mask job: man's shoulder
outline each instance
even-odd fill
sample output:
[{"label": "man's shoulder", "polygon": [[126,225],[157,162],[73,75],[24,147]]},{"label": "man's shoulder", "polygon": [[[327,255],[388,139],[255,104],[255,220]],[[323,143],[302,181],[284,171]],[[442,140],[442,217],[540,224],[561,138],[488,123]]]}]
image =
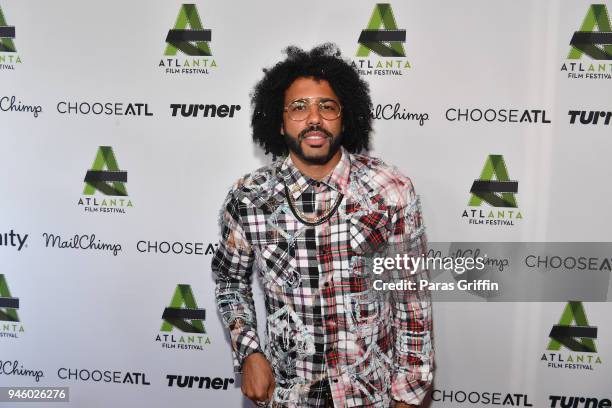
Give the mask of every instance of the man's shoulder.
[{"label": "man's shoulder", "polygon": [[274,191],[277,179],[276,175],[279,169],[281,163],[276,161],[244,175],[237,180],[232,186],[230,193],[231,195],[241,201],[245,198],[253,198],[260,197],[263,195],[268,195]]},{"label": "man's shoulder", "polygon": [[397,167],[385,163],[382,159],[362,154],[353,154],[352,157],[354,172],[367,186],[380,195],[389,203],[404,204],[406,199],[410,200],[414,198],[414,188],[411,179],[400,171]]}]

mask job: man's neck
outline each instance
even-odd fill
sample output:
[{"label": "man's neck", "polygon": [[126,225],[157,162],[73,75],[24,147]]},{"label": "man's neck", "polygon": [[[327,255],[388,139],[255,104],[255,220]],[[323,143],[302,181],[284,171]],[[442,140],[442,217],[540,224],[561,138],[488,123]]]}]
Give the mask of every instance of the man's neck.
[{"label": "man's neck", "polygon": [[330,173],[336,166],[339,162],[342,156],[342,151],[340,148],[334,155],[327,163],[323,164],[314,164],[307,162],[300,158],[292,152],[289,153],[291,159],[293,163],[300,172],[304,175],[316,180],[321,180]]}]

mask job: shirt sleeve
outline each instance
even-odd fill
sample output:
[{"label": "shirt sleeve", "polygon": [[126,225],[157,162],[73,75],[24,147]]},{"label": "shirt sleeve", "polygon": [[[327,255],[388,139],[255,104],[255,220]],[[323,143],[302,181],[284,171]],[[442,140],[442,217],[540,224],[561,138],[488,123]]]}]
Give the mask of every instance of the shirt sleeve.
[{"label": "shirt sleeve", "polygon": [[[394,400],[420,406],[431,385],[433,378],[433,332],[431,300],[429,290],[393,291],[392,296],[394,360],[393,365],[391,391]],[[400,202],[391,218],[391,229],[388,242],[390,247],[387,256],[395,257],[399,253],[402,257],[405,253],[410,257],[418,257],[427,253],[427,243],[421,213],[419,200],[409,179],[404,177]],[[428,270],[414,271],[403,269],[394,271],[395,279],[406,279],[415,283],[420,279],[428,279]]]},{"label": "shirt sleeve", "polygon": [[241,372],[243,363],[247,356],[255,352],[262,352],[257,331],[256,316],[251,287],[251,279],[254,256],[251,244],[247,240],[241,221],[240,203],[230,191],[223,207],[220,219],[221,239],[212,261],[212,269],[216,276],[216,287],[215,291],[217,306],[224,323],[229,330],[232,344],[234,372]]}]

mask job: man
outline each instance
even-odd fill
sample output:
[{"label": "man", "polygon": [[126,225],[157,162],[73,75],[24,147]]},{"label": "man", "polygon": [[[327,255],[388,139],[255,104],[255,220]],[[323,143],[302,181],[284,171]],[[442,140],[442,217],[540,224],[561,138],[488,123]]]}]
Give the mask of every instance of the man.
[{"label": "man", "polygon": [[[425,252],[426,246],[417,199],[410,180],[377,159],[355,153],[369,148],[371,102],[367,85],[350,65],[342,60],[336,46],[325,44],[307,52],[294,47],[287,48],[288,58],[267,71],[254,90],[252,123],[254,140],[273,156],[287,156],[240,179],[228,194],[220,218],[222,238],[211,265],[216,275],[216,297],[219,310],[230,331],[235,369],[243,373],[242,392],[259,406],[306,407],[412,407],[421,403],[431,383],[433,362],[431,306],[428,293],[392,294],[378,292],[373,289],[372,258],[401,252],[416,256]],[[250,282],[253,270],[260,276],[265,291],[267,344],[263,344],[258,335]]]}]

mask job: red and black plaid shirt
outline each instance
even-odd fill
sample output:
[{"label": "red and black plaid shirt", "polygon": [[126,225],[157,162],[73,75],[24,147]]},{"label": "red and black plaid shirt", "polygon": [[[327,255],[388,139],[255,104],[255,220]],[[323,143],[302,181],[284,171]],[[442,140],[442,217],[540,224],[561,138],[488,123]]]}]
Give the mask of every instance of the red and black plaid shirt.
[{"label": "red and black plaid shirt", "polygon": [[[391,256],[399,251],[416,257],[426,252],[426,242],[418,201],[410,180],[377,159],[362,155],[353,155],[343,149],[341,160],[330,175],[320,182],[304,176],[293,164],[289,157],[258,170],[240,179],[228,194],[221,217],[222,240],[211,264],[216,276],[216,300],[224,322],[230,329],[235,367],[239,372],[245,358],[253,352],[263,351],[272,365],[276,379],[273,406],[304,407],[324,406],[312,389],[329,380],[335,407],[388,407],[391,398],[413,404],[420,404],[433,378],[432,320],[429,293],[406,296],[389,295],[373,289],[372,260],[374,256]],[[267,339],[265,347],[259,339],[250,281],[255,270],[263,283],[267,313]],[[327,214],[342,193],[339,209],[327,221],[315,226],[308,226],[299,221],[291,208],[286,192],[291,194],[298,211],[311,217]]]}]

